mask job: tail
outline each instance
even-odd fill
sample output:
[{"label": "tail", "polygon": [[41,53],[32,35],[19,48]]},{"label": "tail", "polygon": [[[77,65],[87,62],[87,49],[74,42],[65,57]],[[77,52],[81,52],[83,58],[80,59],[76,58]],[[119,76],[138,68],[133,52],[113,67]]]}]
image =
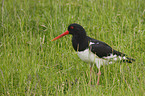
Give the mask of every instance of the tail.
[{"label": "tail", "polygon": [[113,53],[117,55],[117,56],[121,56],[121,58],[120,58],[123,62],[132,63],[134,60],[135,62],[135,59],[127,57],[127,55],[118,51],[114,50],[113,49]]},{"label": "tail", "polygon": [[126,57],[127,58],[123,60],[123,62],[132,63],[134,60],[135,62],[135,59]]}]

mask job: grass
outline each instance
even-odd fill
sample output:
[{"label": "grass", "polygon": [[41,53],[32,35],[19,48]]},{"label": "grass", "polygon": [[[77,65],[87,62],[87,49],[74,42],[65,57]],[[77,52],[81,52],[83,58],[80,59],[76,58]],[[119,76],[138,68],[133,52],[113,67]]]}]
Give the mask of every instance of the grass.
[{"label": "grass", "polygon": [[[112,95],[116,96],[129,95],[141,96],[145,95],[145,70],[145,10],[144,8],[145,4],[145,0],[75,0],[7,0],[9,1],[3,0],[0,3],[1,7],[0,24],[0,95],[2,96],[9,95],[7,96],[20,95],[44,95],[66,95],[79,96]],[[82,25],[86,30],[89,36],[105,42],[111,46],[115,49],[125,53],[129,56],[137,60],[131,64],[118,62],[114,64],[107,66],[102,66],[101,69],[102,72],[100,84],[98,87],[96,84],[97,74],[96,76],[97,70],[96,66],[93,67],[93,71],[92,86],[88,85],[89,77],[89,64],[81,61],[73,49],[71,45],[71,36],[67,36],[60,39],[56,41],[52,42],[50,40],[67,30],[68,25],[75,22]]]}]

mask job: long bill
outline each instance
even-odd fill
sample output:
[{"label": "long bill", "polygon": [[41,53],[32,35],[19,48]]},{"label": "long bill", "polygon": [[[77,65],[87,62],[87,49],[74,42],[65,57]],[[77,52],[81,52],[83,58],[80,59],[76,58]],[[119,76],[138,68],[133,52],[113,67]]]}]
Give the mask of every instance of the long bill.
[{"label": "long bill", "polygon": [[66,31],[60,35],[51,40],[52,41],[56,40],[70,33],[69,32],[68,30]]}]

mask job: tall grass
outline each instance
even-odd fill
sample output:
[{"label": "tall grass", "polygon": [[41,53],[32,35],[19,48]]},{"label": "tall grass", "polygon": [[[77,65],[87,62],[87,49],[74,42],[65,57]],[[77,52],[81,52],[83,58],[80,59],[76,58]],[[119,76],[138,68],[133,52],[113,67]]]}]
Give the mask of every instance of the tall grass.
[{"label": "tall grass", "polygon": [[[0,3],[1,7],[0,24],[0,95],[11,95],[9,96],[18,95],[73,95],[71,96],[80,95],[84,96],[103,95],[128,95],[133,96],[131,95],[141,96],[145,95],[145,64],[145,4],[145,0],[14,0],[2,0]],[[101,77],[100,86],[96,85],[97,73],[97,69],[95,64],[93,68],[92,81],[92,86],[88,85],[89,77],[89,64],[86,63],[80,60],[71,45],[71,36],[67,36],[53,42],[49,41],[66,30],[67,30],[68,25],[72,23],[78,23],[82,25],[86,30],[89,36],[105,42],[111,46],[115,49],[125,53],[129,56],[137,60],[131,64],[118,62],[114,64],[106,66],[107,65],[102,66],[101,69],[102,73]]]}]

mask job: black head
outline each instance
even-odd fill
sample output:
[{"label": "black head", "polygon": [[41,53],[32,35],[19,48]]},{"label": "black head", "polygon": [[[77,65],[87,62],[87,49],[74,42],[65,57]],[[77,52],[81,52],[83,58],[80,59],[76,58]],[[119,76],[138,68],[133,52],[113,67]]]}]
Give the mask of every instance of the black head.
[{"label": "black head", "polygon": [[68,27],[69,34],[76,35],[86,36],[86,33],[84,28],[80,25],[76,23],[72,23],[74,24],[70,24]]},{"label": "black head", "polygon": [[63,33],[60,35],[54,38],[52,41],[56,40],[66,35],[70,34],[74,35],[72,37],[72,44],[76,52],[77,51],[82,51],[86,49],[87,47],[88,49],[88,39],[86,35],[85,29],[80,25],[75,23],[72,23],[74,24],[70,24],[68,27],[68,30]]},{"label": "black head", "polygon": [[72,24],[71,24],[68,26],[68,30],[66,31],[60,35],[54,38],[52,41],[56,40],[66,35],[71,34],[74,36],[72,37],[77,37],[78,39],[81,38],[85,38],[86,37],[86,33],[84,28],[80,25],[75,23]]}]

